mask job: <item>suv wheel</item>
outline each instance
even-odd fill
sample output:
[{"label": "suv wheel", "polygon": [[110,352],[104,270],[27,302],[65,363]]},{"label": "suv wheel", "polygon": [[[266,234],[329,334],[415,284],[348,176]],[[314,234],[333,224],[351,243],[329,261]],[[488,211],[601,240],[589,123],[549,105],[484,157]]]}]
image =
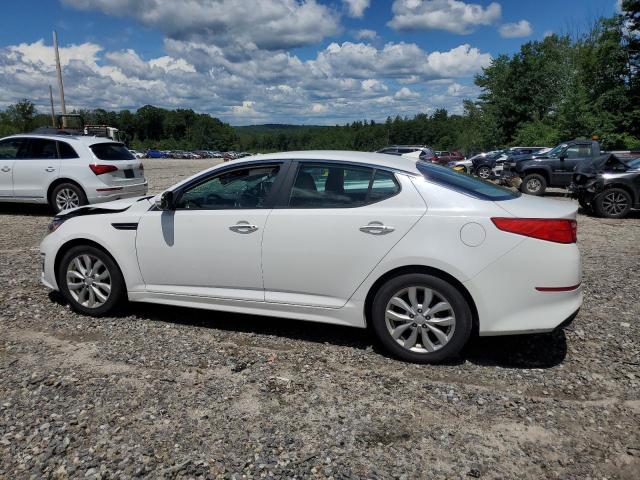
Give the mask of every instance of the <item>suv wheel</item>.
[{"label": "suv wheel", "polygon": [[600,216],[610,218],[624,218],[628,213],[631,208],[632,199],[628,192],[619,188],[611,188],[602,193],[594,201],[596,213]]},{"label": "suv wheel", "polygon": [[383,346],[394,355],[403,360],[418,363],[434,363],[441,362],[454,356],[464,347],[471,333],[472,322],[471,311],[463,295],[451,284],[437,277],[424,274],[405,274],[389,280],[377,293],[373,303],[371,320],[374,333]]},{"label": "suv wheel", "polygon": [[86,196],[81,188],[74,184],[70,183],[63,183],[55,187],[51,194],[50,204],[55,213],[88,204]]},{"label": "suv wheel", "polygon": [[521,192],[531,195],[541,195],[545,192],[547,185],[546,179],[542,175],[538,174],[529,174],[524,177],[521,187]]},{"label": "suv wheel", "polygon": [[483,179],[489,179],[491,176],[491,168],[487,166],[482,166],[478,168],[476,172],[477,176]]},{"label": "suv wheel", "polygon": [[121,271],[110,256],[101,250],[89,245],[81,245],[72,248],[64,255],[58,270],[57,280],[61,292],[74,311],[87,315],[96,316],[101,316],[113,310],[125,296],[125,284]]}]

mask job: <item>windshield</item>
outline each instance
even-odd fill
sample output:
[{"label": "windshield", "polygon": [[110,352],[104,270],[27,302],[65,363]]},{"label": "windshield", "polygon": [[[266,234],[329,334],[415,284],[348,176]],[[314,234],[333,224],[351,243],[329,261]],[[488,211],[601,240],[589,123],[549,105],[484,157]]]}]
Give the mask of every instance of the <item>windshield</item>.
[{"label": "windshield", "polygon": [[96,157],[101,160],[107,160],[111,161],[120,160],[133,160],[135,158],[127,148],[122,143],[98,143],[90,146],[90,147]]},{"label": "windshield", "polygon": [[417,168],[427,180],[479,199],[495,201],[507,200],[519,197],[520,193],[470,175],[452,170],[452,169],[430,163],[419,161],[417,164]]},{"label": "windshield", "polygon": [[569,145],[565,144],[560,144],[547,153],[546,155],[550,157],[556,157]]}]

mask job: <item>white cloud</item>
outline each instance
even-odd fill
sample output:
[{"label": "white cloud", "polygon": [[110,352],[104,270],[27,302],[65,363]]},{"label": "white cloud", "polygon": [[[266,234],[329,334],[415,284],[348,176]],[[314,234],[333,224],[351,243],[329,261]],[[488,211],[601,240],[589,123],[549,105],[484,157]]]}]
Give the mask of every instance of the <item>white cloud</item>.
[{"label": "white cloud", "polygon": [[143,24],[159,29],[168,38],[200,41],[217,45],[235,45],[245,49],[257,48],[271,50],[298,47],[317,43],[325,37],[339,33],[339,20],[337,12],[313,0],[300,1],[294,0],[213,0],[209,1],[195,0],[184,1],[168,0],[63,0],[63,2],[76,8],[86,10],[99,10],[109,15],[122,16],[131,16]]},{"label": "white cloud", "polygon": [[500,26],[499,31],[501,37],[506,38],[517,38],[529,36],[532,34],[533,30],[530,24],[527,20],[521,20],[518,22],[510,23],[506,23]]},{"label": "white cloud", "polygon": [[394,98],[399,100],[415,98],[419,97],[420,95],[416,92],[411,91],[410,89],[406,87],[402,87],[394,94]]},{"label": "white cloud", "polygon": [[411,0],[395,0],[392,6],[393,17],[388,25],[397,30],[417,30],[438,29],[460,34],[467,34],[472,32],[476,26],[495,24],[501,17],[501,8],[500,4],[493,2],[485,8],[481,5],[469,3],[458,0],[433,0],[429,1]]},{"label": "white cloud", "polygon": [[363,16],[364,12],[370,5],[370,0],[343,0],[343,2],[347,7],[349,16],[357,18],[361,18]]},{"label": "white cloud", "polygon": [[362,29],[357,31],[354,35],[356,39],[361,40],[374,40],[378,38],[378,34],[375,30],[367,29]]}]

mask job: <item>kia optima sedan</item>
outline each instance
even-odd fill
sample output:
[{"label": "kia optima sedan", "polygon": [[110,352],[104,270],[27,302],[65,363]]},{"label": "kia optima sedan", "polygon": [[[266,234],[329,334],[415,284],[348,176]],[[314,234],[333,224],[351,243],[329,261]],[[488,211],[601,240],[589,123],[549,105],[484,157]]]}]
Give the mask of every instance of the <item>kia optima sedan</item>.
[{"label": "kia optima sedan", "polygon": [[124,300],[146,302],[372,328],[382,345],[398,358],[415,362],[440,362],[458,353],[472,334],[487,335],[550,332],[574,318],[582,302],[580,256],[576,243],[576,207],[571,203],[523,195],[470,176],[412,158],[369,153],[322,151],[308,151],[261,155],[216,166],[175,185],[159,195],[78,208],[55,217],[41,246],[44,285],[61,292],[75,312],[95,316],[106,315]]}]

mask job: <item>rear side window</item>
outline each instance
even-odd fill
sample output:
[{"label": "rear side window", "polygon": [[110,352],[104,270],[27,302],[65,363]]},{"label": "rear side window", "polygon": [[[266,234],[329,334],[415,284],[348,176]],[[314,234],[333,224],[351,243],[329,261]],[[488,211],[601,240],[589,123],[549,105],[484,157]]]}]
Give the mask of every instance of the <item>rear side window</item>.
[{"label": "rear side window", "polygon": [[392,173],[376,170],[366,167],[327,165],[303,165],[298,166],[298,171],[289,197],[289,206],[293,208],[353,208],[380,201],[394,195],[399,192],[399,186]]},{"label": "rear side window", "polygon": [[23,146],[27,140],[20,138],[14,138],[0,141],[0,159],[14,159],[18,158],[18,153]]},{"label": "rear side window", "polygon": [[417,168],[427,180],[467,195],[484,200],[498,201],[511,199],[519,197],[520,193],[464,173],[458,172],[442,166],[424,162],[417,162]]},{"label": "rear side window", "polygon": [[122,160],[134,160],[135,158],[123,144],[113,142],[115,143],[98,143],[90,146],[91,149],[96,157],[101,160],[115,161]]},{"label": "rear side window", "polygon": [[56,142],[52,140],[31,138],[32,139],[28,139],[26,149],[20,152],[19,158],[28,159],[57,159],[58,157]]},{"label": "rear side window", "polygon": [[71,145],[67,144],[69,143],[59,141],[58,144],[58,148],[60,156],[60,158],[65,159],[79,158],[76,152]]}]

